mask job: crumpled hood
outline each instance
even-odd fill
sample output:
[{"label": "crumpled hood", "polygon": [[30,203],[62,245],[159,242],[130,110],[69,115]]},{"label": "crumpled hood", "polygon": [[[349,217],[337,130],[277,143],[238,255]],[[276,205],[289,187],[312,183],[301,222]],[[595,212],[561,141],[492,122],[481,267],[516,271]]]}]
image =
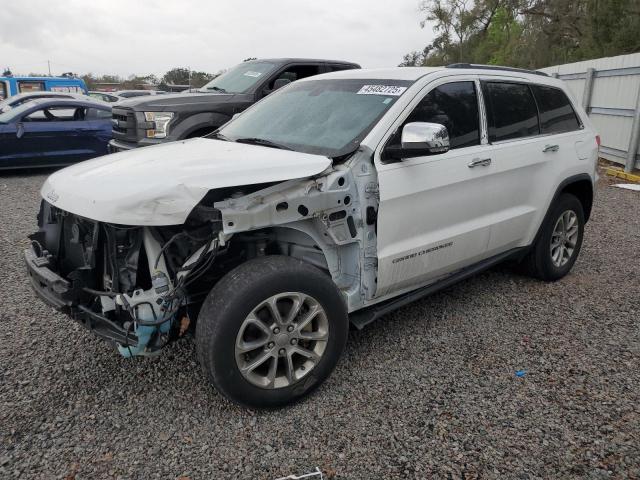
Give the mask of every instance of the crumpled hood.
[{"label": "crumpled hood", "polygon": [[239,186],[304,178],[320,173],[330,166],[331,160],[327,157],[253,145],[201,138],[141,148],[109,155],[82,162],[54,173],[44,183],[40,193],[45,200],[63,210],[98,221],[128,225],[172,225],[184,223],[191,210],[198,204],[209,190],[225,187]]}]

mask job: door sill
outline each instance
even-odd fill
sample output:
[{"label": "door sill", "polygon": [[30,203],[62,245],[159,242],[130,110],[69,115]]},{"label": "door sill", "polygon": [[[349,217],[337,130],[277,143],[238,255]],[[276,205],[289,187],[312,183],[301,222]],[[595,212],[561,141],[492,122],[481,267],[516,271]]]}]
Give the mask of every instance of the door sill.
[{"label": "door sill", "polygon": [[367,325],[379,318],[397,309],[405,306],[417,300],[435,293],[454,284],[471,277],[491,267],[510,259],[522,257],[529,247],[518,247],[494,256],[460,270],[437,282],[401,295],[400,296],[354,312],[350,314],[350,321],[359,331]]}]

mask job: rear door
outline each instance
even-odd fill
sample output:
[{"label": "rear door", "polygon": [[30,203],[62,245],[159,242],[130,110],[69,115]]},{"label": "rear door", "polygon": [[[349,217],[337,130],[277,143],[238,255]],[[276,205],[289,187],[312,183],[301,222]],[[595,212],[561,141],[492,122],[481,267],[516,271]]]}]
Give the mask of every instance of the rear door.
[{"label": "rear door", "polygon": [[506,80],[490,77],[481,81],[487,112],[488,133],[489,143],[493,146],[492,157],[492,177],[488,185],[491,195],[486,200],[488,206],[494,213],[492,232],[488,246],[488,254],[495,254],[524,244],[530,226],[538,214],[539,204],[536,200],[536,190],[541,188],[540,181],[548,167],[547,163],[550,157],[542,152],[539,124],[536,104],[529,84],[524,81]]},{"label": "rear door", "polygon": [[489,185],[492,194],[487,200],[495,214],[488,250],[489,254],[495,253],[530,244],[548,207],[548,199],[555,189],[555,179],[563,176],[563,169],[572,162],[563,161],[575,157],[574,132],[580,128],[576,115],[564,93],[558,89],[521,81],[488,78],[483,79],[483,90],[487,111],[489,141],[493,148],[492,158],[494,174]]},{"label": "rear door", "polygon": [[418,287],[485,258],[491,227],[492,206],[486,199],[492,194],[488,187],[492,173],[491,165],[484,161],[491,158],[491,147],[483,136],[479,83],[476,76],[457,76],[455,81],[445,78],[430,83],[423,91],[417,104],[412,102],[410,114],[400,118],[394,127],[395,131],[385,145],[393,145],[398,142],[403,126],[410,122],[430,122],[442,124],[449,130],[451,149],[445,153],[407,159],[394,163],[383,163],[381,153],[376,153],[380,198],[378,221],[378,275],[376,296],[380,297]]}]

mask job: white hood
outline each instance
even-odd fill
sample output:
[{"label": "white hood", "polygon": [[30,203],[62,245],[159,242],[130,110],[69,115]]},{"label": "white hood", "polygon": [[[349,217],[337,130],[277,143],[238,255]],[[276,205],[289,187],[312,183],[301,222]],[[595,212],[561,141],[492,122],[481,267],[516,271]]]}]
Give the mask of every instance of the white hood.
[{"label": "white hood", "polygon": [[77,164],[54,173],[46,181],[41,190],[42,197],[60,209],[98,221],[128,225],[171,225],[184,223],[188,215],[209,190],[225,187],[239,186],[309,177],[325,170],[332,163],[328,157],[253,145],[199,138],[111,154]]}]

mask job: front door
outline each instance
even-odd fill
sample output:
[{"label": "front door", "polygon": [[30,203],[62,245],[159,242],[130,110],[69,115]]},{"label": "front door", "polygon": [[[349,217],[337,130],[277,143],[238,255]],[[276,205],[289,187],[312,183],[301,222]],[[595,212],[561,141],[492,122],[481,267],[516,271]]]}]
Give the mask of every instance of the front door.
[{"label": "front door", "polygon": [[442,79],[426,86],[424,95],[385,145],[400,141],[402,125],[411,122],[431,122],[445,125],[449,131],[451,149],[445,153],[407,159],[396,163],[382,163],[379,151],[375,157],[379,178],[380,200],[378,222],[378,274],[376,298],[412,289],[483,259],[486,255],[490,236],[492,211],[487,199],[491,193],[488,187],[493,168],[491,164],[491,147],[484,138],[479,99],[479,83],[475,77],[469,76],[453,82]]}]

